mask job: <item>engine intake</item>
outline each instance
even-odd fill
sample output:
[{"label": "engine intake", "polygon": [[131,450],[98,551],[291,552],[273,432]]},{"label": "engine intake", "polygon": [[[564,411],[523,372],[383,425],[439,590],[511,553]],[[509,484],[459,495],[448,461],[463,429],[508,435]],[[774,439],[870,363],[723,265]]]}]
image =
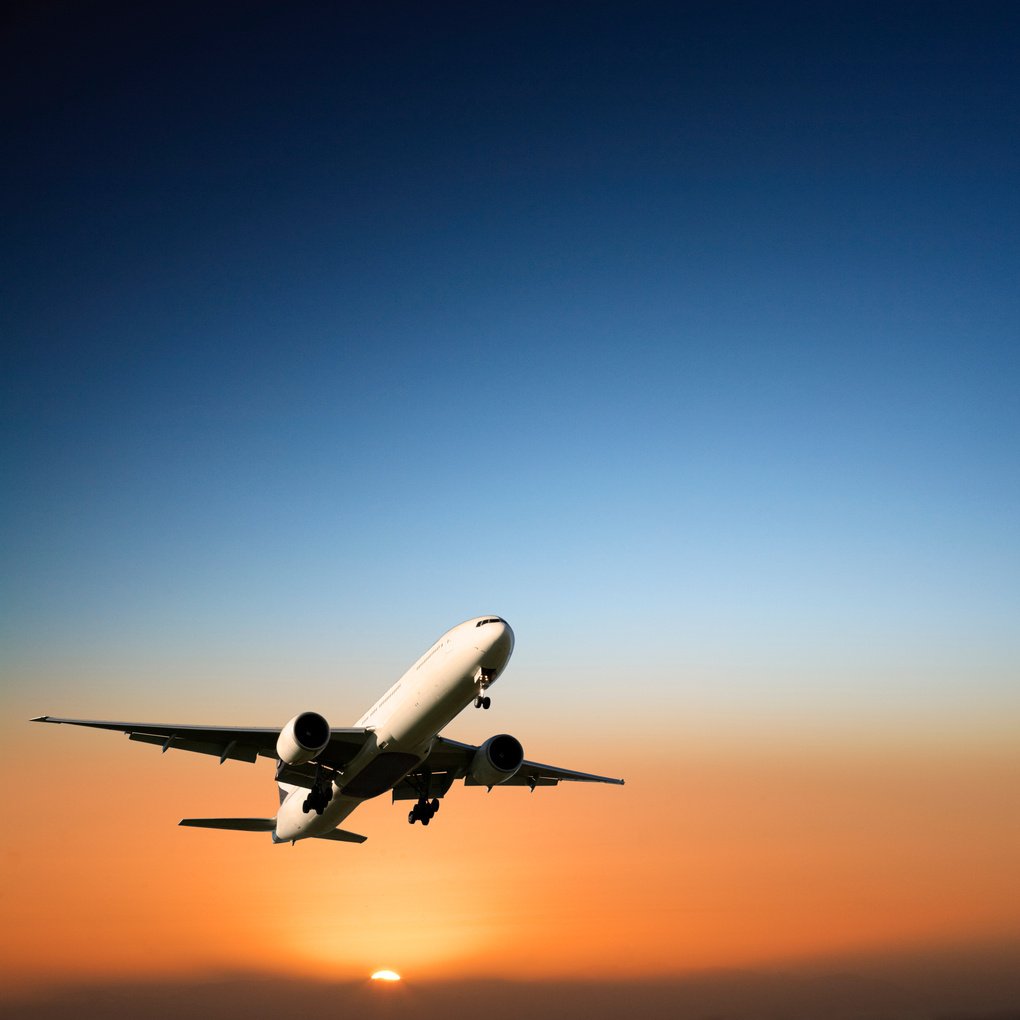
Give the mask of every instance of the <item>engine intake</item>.
[{"label": "engine intake", "polygon": [[277,743],[277,757],[288,765],[297,765],[313,760],[326,748],[330,738],[330,726],[324,717],[314,712],[304,712],[291,719],[281,731]]},{"label": "engine intake", "polygon": [[490,787],[501,784],[513,777],[520,768],[524,759],[523,747],[516,738],[508,734],[500,734],[489,738],[478,749],[472,760],[468,774],[473,783]]}]

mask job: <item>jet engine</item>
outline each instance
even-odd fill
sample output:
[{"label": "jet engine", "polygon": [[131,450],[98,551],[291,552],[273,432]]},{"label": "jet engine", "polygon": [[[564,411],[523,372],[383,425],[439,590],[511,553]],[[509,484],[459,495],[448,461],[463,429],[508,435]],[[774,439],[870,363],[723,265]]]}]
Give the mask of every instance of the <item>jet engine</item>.
[{"label": "jet engine", "polygon": [[324,750],[330,739],[330,726],[324,717],[314,712],[304,712],[291,719],[281,731],[277,743],[277,757],[288,765],[297,765],[313,760]]},{"label": "jet engine", "polygon": [[524,759],[522,744],[510,734],[500,734],[489,738],[478,748],[469,768],[468,775],[474,783],[490,787],[500,784],[510,779],[520,768]]}]

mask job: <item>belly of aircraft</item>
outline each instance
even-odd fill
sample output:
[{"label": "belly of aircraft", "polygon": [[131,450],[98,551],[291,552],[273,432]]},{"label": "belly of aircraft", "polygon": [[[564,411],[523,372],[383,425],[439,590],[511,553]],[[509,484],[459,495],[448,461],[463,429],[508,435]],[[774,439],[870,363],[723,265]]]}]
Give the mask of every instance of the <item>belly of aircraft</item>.
[{"label": "belly of aircraft", "polygon": [[379,733],[385,743],[386,749],[408,751],[426,748],[431,741],[465,706],[474,696],[473,670],[466,676],[461,676],[452,681],[423,684],[421,688],[398,709],[385,725],[385,734]]},{"label": "belly of aircraft", "polygon": [[344,796],[366,799],[374,798],[386,792],[420,761],[420,755],[402,751],[384,752],[379,754],[348,782],[342,785],[342,792]]}]

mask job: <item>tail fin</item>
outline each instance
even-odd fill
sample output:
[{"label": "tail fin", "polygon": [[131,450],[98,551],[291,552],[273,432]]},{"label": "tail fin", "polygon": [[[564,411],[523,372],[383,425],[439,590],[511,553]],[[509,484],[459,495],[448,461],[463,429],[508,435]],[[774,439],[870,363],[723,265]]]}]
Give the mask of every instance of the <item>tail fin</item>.
[{"label": "tail fin", "polygon": [[180,826],[260,832],[271,832],[275,830],[276,820],[272,818],[186,818],[179,822]]}]

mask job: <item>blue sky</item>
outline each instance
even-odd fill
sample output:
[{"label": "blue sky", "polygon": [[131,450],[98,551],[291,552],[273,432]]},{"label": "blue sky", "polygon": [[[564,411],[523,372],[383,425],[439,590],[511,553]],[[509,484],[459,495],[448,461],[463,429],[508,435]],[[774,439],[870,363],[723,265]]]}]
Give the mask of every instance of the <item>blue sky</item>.
[{"label": "blue sky", "polygon": [[586,712],[621,713],[615,679],[659,689],[672,718],[713,697],[721,710],[873,714],[876,704],[913,718],[921,698],[950,718],[1016,719],[1020,564],[1018,259],[1016,11],[1010,5],[638,6],[479,9],[469,5],[293,11],[255,4],[243,14],[22,13],[14,21],[3,242],[3,649],[18,710],[64,711],[36,685],[54,686],[77,711],[134,713],[154,703],[233,714],[242,688],[259,723],[289,700],[266,692],[276,676],[354,712],[445,627],[479,612],[502,612],[518,630],[517,672],[596,694]]}]

